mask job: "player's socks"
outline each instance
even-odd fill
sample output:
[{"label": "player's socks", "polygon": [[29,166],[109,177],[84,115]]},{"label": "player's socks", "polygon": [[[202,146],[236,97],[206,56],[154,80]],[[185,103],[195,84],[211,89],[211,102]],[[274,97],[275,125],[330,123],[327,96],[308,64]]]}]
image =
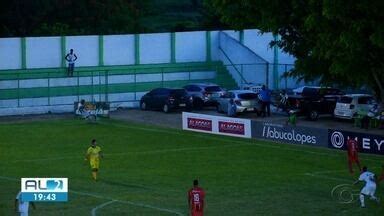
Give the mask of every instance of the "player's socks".
[{"label": "player's socks", "polygon": [[92,176],[95,181],[97,181],[97,173],[96,172],[92,172]]},{"label": "player's socks", "polygon": [[377,197],[373,196],[371,196],[370,199],[375,201],[375,202],[379,203],[379,199]]},{"label": "player's socks", "polygon": [[363,207],[365,207],[364,196],[365,195],[360,194],[360,197],[361,207],[365,208]]}]

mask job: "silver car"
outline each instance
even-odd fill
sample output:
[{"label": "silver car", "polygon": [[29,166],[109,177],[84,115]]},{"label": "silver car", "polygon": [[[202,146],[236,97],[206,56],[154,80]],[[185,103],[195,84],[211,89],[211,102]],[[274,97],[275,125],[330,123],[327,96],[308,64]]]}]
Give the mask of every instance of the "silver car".
[{"label": "silver car", "polygon": [[218,99],[217,110],[219,112],[223,112],[227,113],[229,104],[231,99],[233,100],[235,105],[236,105],[236,111],[237,113],[248,112],[254,112],[258,113],[258,115],[261,113],[262,107],[260,99],[258,98],[258,94],[252,91],[248,90],[232,90],[230,91],[229,91]]},{"label": "silver car", "polygon": [[183,87],[187,91],[189,95],[193,97],[193,104],[195,108],[201,108],[204,106],[216,106],[217,103],[217,99],[221,96],[225,94],[226,90],[217,85],[212,83],[193,83],[195,84],[190,84]]},{"label": "silver car", "polygon": [[334,115],[336,118],[345,119],[352,119],[360,110],[360,112],[367,113],[377,102],[372,95],[364,94],[349,94],[342,96],[338,101],[334,110]]}]

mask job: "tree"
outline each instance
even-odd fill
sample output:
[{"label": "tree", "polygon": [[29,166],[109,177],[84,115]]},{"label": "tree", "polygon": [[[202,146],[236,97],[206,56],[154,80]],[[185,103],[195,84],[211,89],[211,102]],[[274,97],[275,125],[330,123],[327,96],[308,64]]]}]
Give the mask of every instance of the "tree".
[{"label": "tree", "polygon": [[101,0],[15,0],[11,1],[0,1],[0,37],[21,36],[34,36],[55,35],[59,34],[64,35],[100,34],[136,33],[141,31],[140,19],[147,10],[149,0],[111,0],[107,1]]},{"label": "tree", "polygon": [[359,88],[360,87],[369,87],[375,92],[379,99],[384,103],[384,62],[382,58],[384,54],[384,16],[382,12],[384,8],[384,1],[376,0],[372,1],[344,0],[223,0],[210,0],[212,5],[220,16],[221,21],[236,29],[255,27],[264,32],[272,32],[281,35],[281,40],[277,41],[277,45],[287,52],[296,57],[295,68],[290,74],[300,79],[308,80],[319,80],[324,84],[329,84]]}]

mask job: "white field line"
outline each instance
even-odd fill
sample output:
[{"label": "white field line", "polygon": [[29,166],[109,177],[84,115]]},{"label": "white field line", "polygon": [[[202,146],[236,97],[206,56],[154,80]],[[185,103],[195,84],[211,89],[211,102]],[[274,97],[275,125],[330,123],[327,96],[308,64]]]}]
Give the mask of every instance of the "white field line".
[{"label": "white field line", "polygon": [[[218,145],[214,146],[200,147],[178,148],[174,148],[157,150],[144,151],[134,152],[130,152],[108,153],[104,153],[105,156],[115,156],[136,155],[157,154],[173,152],[191,151],[208,150],[206,149],[226,148],[234,147],[247,146],[251,146],[254,144],[248,143],[243,143],[241,144],[232,144],[218,146]],[[16,160],[12,162],[31,162],[48,161],[61,160],[70,159],[83,158],[82,156],[74,155],[73,156],[57,157],[46,158],[36,159]]]},{"label": "white field line", "polygon": [[335,170],[319,171],[311,172],[307,174],[312,174],[316,175],[320,174],[335,173],[344,172],[348,172],[348,168],[344,168],[346,169]]},{"label": "white field line", "polygon": [[[283,150],[296,152],[300,152],[317,155],[338,157],[341,154],[335,154],[335,152],[321,152],[311,151],[304,149],[295,149],[288,147],[283,147],[282,144],[273,145],[269,144],[256,143],[252,140],[247,141],[237,140],[228,140],[223,137],[205,136],[195,133],[182,133],[178,131],[173,131],[158,129],[144,128],[136,127],[132,127],[124,125],[114,125],[112,126],[131,129],[135,129],[154,132],[179,135],[195,137],[211,140],[225,142],[229,142],[232,144],[237,143],[241,145],[228,145],[228,147],[245,146],[256,146],[266,148],[271,148]],[[209,147],[200,147],[182,148],[178,148],[159,150],[136,152],[115,153],[105,154],[106,155],[118,155],[141,154],[147,154],[162,153],[184,151],[189,151],[209,149],[220,148],[227,147],[225,146],[211,146]],[[27,162],[48,161],[61,160],[78,158],[82,158],[82,156],[75,155],[71,156],[59,157],[45,158],[41,158],[21,160],[16,160],[12,162]],[[374,161],[376,162],[382,160],[378,158],[372,159],[364,158],[364,160]],[[301,146],[305,148],[311,148],[308,146]]]},{"label": "white field line", "polygon": [[[166,212],[177,215],[183,216],[184,214],[173,210],[162,208],[146,204],[133,202],[131,201],[118,200],[113,198],[99,195],[86,192],[77,191],[71,190],[68,191],[71,193],[86,196],[92,197],[100,199],[108,200],[110,201],[102,204],[103,206],[98,208],[99,209],[103,207],[112,203],[112,201],[115,202],[119,202],[119,203],[131,205],[139,207],[147,208],[159,211]],[[0,176],[0,179],[11,181],[20,181],[20,179],[4,176]],[[94,215],[93,212],[93,210],[98,207],[97,205],[96,207],[92,209],[92,215]],[[94,212],[96,213],[97,208]]]},{"label": "white field line", "polygon": [[[281,145],[301,146],[304,148],[311,148],[311,146],[302,145],[294,144],[278,144],[274,145],[258,143],[255,143],[255,140],[244,141],[238,140],[229,140],[222,137],[208,136],[208,133],[206,136],[196,133],[198,132],[184,133],[182,135],[181,131],[172,131],[164,129],[145,128],[139,127],[135,127],[124,125],[114,124],[110,126],[116,127],[132,129],[162,133],[178,135],[188,136],[200,138],[225,142],[236,143],[241,144],[244,146],[256,146],[266,148],[271,148],[285,150],[287,151],[300,152],[318,155],[338,157],[341,154],[334,152],[336,151],[329,150],[329,152],[321,152],[311,151],[303,149],[295,149],[288,147],[284,147]],[[61,157],[43,158],[30,159],[22,160],[16,160],[11,162],[25,162],[50,161],[70,159],[79,158],[83,157],[77,155]],[[104,154],[107,155],[120,155],[137,154],[141,154],[164,153],[174,151],[184,151],[176,148],[172,149],[168,149],[151,151],[137,152],[116,153]],[[215,148],[221,148],[225,146],[217,146],[215,147],[206,147],[186,148],[183,150],[195,150]],[[377,162],[383,160],[383,158],[363,158],[364,160],[369,161]],[[99,124],[110,125],[107,123],[99,122]],[[379,156],[377,155],[369,155],[372,156]]]},{"label": "white field line", "polygon": [[[294,151],[307,153],[320,155],[331,156],[340,156],[337,154],[335,154],[335,151],[328,149],[324,148],[324,150],[328,150],[330,152],[319,152],[311,151],[300,149],[295,149],[284,147],[282,146],[301,146],[305,148],[311,148],[313,147],[307,145],[291,144],[280,144],[272,145],[268,144],[254,143],[255,140],[248,140],[252,142],[237,140],[229,140],[222,137],[209,136],[209,134],[202,135],[201,133],[188,131],[192,133],[184,133],[183,136],[189,136],[207,139],[234,143],[247,144],[266,148],[270,148],[281,149],[289,151]],[[146,128],[138,127],[134,127],[126,125],[120,125],[114,124],[113,126],[122,128],[135,129],[154,132],[172,134],[179,135],[182,133],[179,131],[171,131],[163,129]],[[366,159],[366,158],[363,160],[378,161],[384,159],[382,158]],[[377,155],[369,155],[372,156],[379,156]],[[108,124],[102,123],[103,124],[107,125]]]},{"label": "white field line", "polygon": [[117,202],[116,200],[113,200],[106,202],[99,205],[92,209],[91,214],[92,216],[96,216],[96,212],[97,210],[102,208],[106,206],[115,202]]},{"label": "white field line", "polygon": [[[327,156],[332,156],[336,157],[340,155],[333,152],[321,152],[311,151],[304,149],[295,149],[288,147],[283,147],[284,144],[280,144],[274,145],[269,144],[255,143],[254,140],[245,141],[237,140],[230,140],[220,137],[209,136],[205,136],[195,133],[183,133],[183,134],[179,131],[173,131],[158,129],[147,128],[137,127],[133,127],[125,125],[117,125],[115,124],[111,126],[132,129],[162,133],[178,135],[188,136],[218,141],[224,142],[237,143],[242,145],[240,146],[256,146],[266,148],[271,148],[284,150],[289,151],[300,152],[318,155]],[[222,148],[226,146],[214,146],[210,147],[200,147],[182,148],[178,148],[159,150],[136,152],[115,153],[105,154],[106,155],[118,155],[141,154],[149,154],[162,153],[184,151],[204,150],[207,149]],[[45,158],[41,158],[21,160],[16,160],[12,162],[28,162],[49,161],[62,160],[69,159],[82,158],[82,156],[75,155],[71,156],[59,157]],[[378,158],[372,159],[364,158],[364,160],[374,161],[376,162],[382,160]],[[228,145],[228,147],[235,147],[240,145]],[[301,146],[305,148],[309,148],[311,146]],[[107,125],[109,124],[102,123],[101,124]],[[298,146],[297,144],[293,146]]]},{"label": "white field line", "polygon": [[[321,171],[309,172],[301,174],[302,175],[310,176],[312,177],[326,179],[330,180],[341,181],[349,183],[353,183],[354,181],[355,180],[350,180],[343,178],[333,177],[323,174],[337,173],[344,172],[348,172],[348,168],[344,168],[346,169],[339,170],[335,170]],[[377,167],[372,167],[372,169],[375,169],[379,167]]]},{"label": "white field line", "polygon": [[312,177],[317,178],[331,180],[340,182],[353,183],[353,180],[350,180],[342,178],[332,177],[324,175],[309,173],[303,173],[305,174],[301,174],[303,175]]}]

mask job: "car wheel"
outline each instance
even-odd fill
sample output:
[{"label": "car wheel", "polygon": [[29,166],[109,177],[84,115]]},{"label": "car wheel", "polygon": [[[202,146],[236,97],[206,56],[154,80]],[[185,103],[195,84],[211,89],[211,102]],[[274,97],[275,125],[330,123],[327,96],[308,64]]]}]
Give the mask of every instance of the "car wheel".
[{"label": "car wheel", "polygon": [[258,118],[259,117],[260,117],[262,113],[261,111],[257,110],[255,112]]},{"label": "car wheel", "polygon": [[318,111],[314,110],[311,110],[309,114],[309,116],[310,120],[315,121],[317,120],[319,115]]},{"label": "car wheel", "polygon": [[140,105],[140,109],[143,110],[147,110],[147,106],[145,102],[141,102]]},{"label": "car wheel", "polygon": [[193,104],[196,109],[201,110],[203,108],[203,104],[204,104],[202,100],[198,98],[197,98],[193,100]]},{"label": "car wheel", "polygon": [[188,104],[185,110],[188,112],[191,112],[192,110],[192,106],[188,106]]},{"label": "car wheel", "polygon": [[222,113],[221,109],[220,108],[220,104],[217,104],[216,107],[216,109],[218,113]]},{"label": "car wheel", "polygon": [[163,109],[164,114],[165,113],[169,113],[170,109],[169,111],[169,107],[168,104],[164,104]]}]

